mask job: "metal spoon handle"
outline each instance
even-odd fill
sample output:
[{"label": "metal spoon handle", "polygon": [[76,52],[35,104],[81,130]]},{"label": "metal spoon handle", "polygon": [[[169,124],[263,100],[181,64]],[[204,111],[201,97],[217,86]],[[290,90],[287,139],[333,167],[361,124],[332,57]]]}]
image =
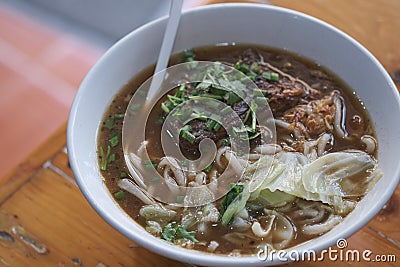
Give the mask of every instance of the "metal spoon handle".
[{"label": "metal spoon handle", "polygon": [[[169,16],[161,47],[154,74],[161,72],[165,72],[165,69],[167,68],[170,57],[174,43],[181,15],[183,0],[172,0]],[[154,75],[150,87],[146,100],[147,102],[151,101],[159,88],[164,78],[165,73],[162,73],[158,75]]]}]

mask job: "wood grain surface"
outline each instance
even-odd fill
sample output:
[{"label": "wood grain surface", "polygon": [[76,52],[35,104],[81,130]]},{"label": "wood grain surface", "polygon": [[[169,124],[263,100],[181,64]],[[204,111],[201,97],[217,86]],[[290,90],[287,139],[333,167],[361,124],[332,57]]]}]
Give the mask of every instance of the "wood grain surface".
[{"label": "wood grain surface", "polygon": [[[146,250],[120,234],[99,217],[86,201],[76,185],[73,175],[69,166],[65,146],[65,127],[62,127],[44,144],[31,154],[8,175],[0,181],[0,266],[94,266],[98,267],[111,266],[167,266],[172,267],[185,266],[184,264],[170,260]],[[282,0],[271,0],[273,4],[298,10],[322,19],[341,29],[363,44],[378,58],[393,77],[400,71],[400,14],[400,1],[396,0],[365,1],[359,0],[310,0],[304,1]],[[348,244],[344,252],[357,249],[359,251],[372,250],[371,260],[376,255],[394,255],[397,262],[358,261],[330,260],[327,256],[323,262],[304,261],[289,264],[296,266],[399,266],[400,256],[400,189],[398,186],[391,199],[377,216],[363,228],[347,240]]]}]

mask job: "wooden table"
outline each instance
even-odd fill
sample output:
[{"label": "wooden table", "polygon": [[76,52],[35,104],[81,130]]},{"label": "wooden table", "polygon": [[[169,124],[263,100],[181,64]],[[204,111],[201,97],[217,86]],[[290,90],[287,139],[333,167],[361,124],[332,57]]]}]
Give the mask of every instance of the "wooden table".
[{"label": "wooden table", "polygon": [[[0,180],[0,266],[95,266],[99,267],[110,266],[184,266],[186,265],[159,256],[140,247],[117,232],[101,219],[88,204],[76,185],[73,175],[69,167],[65,144],[65,126],[56,132],[46,142],[30,155],[8,175]],[[361,0],[312,0],[304,1],[282,0],[272,0],[273,4],[296,9],[322,19],[336,26],[351,35],[372,51],[383,64],[391,75],[400,79],[400,1],[396,0],[365,1]],[[311,266],[326,264],[326,266],[341,265],[363,266],[368,265],[399,266],[400,256],[400,186],[382,211],[362,229],[346,241],[350,244],[347,249],[370,250],[375,254],[395,255],[397,262],[393,263],[329,261],[296,263],[292,265]]]}]

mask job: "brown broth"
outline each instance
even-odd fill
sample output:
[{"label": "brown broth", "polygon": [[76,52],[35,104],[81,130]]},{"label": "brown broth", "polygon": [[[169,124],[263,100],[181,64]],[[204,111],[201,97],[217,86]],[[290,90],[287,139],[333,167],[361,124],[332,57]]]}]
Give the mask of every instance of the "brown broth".
[{"label": "brown broth", "polygon": [[[196,48],[196,59],[200,60],[228,62],[235,62],[240,54],[250,47],[259,51],[264,57],[266,61],[290,74],[303,80],[314,87],[328,88],[340,91],[345,101],[347,114],[345,122],[346,128],[350,136],[359,136],[367,134],[375,137],[374,129],[369,117],[362,103],[352,91],[335,75],[315,63],[291,53],[275,49],[251,45],[236,45],[234,46],[217,46]],[[108,165],[107,170],[101,172],[106,185],[112,194],[120,190],[117,184],[120,178],[121,172],[129,173],[125,164],[121,143],[122,119],[114,119],[115,123],[111,129],[106,129],[106,120],[117,114],[124,114],[131,97],[135,91],[153,72],[155,66],[150,66],[138,74],[120,90],[111,103],[104,115],[101,129],[98,138],[98,147],[107,147],[110,138],[115,134],[120,135],[119,144],[111,149],[111,153],[115,153],[115,161]],[[201,241],[215,240],[220,244],[215,253],[228,254],[239,248],[243,254],[255,253],[251,240],[239,247],[221,238],[225,233],[231,232],[231,227],[224,227],[217,225],[212,225],[207,232],[197,234],[196,238]],[[125,193],[125,197],[117,202],[125,212],[141,225],[145,227],[145,221],[139,214],[139,210],[144,204],[132,195]],[[161,129],[161,125],[154,123],[148,124],[146,133],[149,144],[147,148],[150,156],[159,157],[163,156],[162,151],[159,151],[160,139],[158,135]],[[363,150],[366,145],[357,139],[347,140],[335,138],[335,144],[329,151],[338,151],[348,149],[356,149]],[[313,238],[313,236],[305,236],[299,230],[289,247]],[[176,55],[171,59],[171,64],[178,63],[182,55]],[[150,120],[154,122],[160,114],[156,112],[151,115]],[[194,248],[206,251],[206,246],[198,244]],[[284,130],[278,129],[278,136],[286,134]],[[359,124],[353,121],[362,121]]]}]

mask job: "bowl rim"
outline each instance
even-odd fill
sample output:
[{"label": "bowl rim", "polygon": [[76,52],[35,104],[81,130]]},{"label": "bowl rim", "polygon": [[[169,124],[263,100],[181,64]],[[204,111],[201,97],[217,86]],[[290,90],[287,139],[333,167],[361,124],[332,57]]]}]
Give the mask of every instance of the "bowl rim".
[{"label": "bowl rim", "polygon": [[[119,46],[127,40],[134,37],[138,33],[144,31],[148,28],[158,24],[166,23],[168,17],[165,16],[145,24],[124,36],[107,50],[90,70],[82,82],[77,93],[74,98],[69,114],[67,126],[67,147],[70,164],[78,185],[82,193],[95,211],[110,225],[125,236],[142,246],[158,254],[180,261],[207,266],[223,266],[228,265],[232,266],[255,265],[273,265],[285,263],[276,259],[266,262],[259,261],[254,255],[250,256],[246,255],[238,257],[230,257],[224,254],[216,254],[194,250],[185,249],[175,245],[170,244],[152,236],[145,236],[132,232],[125,228],[115,219],[109,216],[105,210],[100,207],[92,197],[90,193],[90,189],[85,186],[84,179],[81,174],[78,163],[74,146],[74,126],[76,119],[77,110],[82,99],[83,91],[89,79],[93,74],[98,66],[103,64],[106,58],[110,56],[112,50],[117,50]],[[316,23],[342,37],[355,46],[366,56],[372,61],[375,66],[379,69],[395,95],[398,106],[400,106],[400,98],[397,89],[389,75],[380,62],[363,46],[352,37],[335,27],[321,20],[301,12],[281,7],[270,5],[243,3],[227,3],[202,6],[187,10],[183,12],[182,16],[191,16],[191,14],[215,9],[230,8],[267,9],[293,16],[298,16],[311,22]],[[376,208],[367,211],[363,221],[358,225],[348,228],[342,232],[342,238],[347,238],[356,232],[375,216],[389,199],[395,190],[400,178],[400,165],[394,172],[398,175],[392,179],[386,195],[376,204]],[[336,240],[330,239],[322,240],[313,249],[318,252],[335,244]],[[152,242],[156,239],[158,242]]]}]

